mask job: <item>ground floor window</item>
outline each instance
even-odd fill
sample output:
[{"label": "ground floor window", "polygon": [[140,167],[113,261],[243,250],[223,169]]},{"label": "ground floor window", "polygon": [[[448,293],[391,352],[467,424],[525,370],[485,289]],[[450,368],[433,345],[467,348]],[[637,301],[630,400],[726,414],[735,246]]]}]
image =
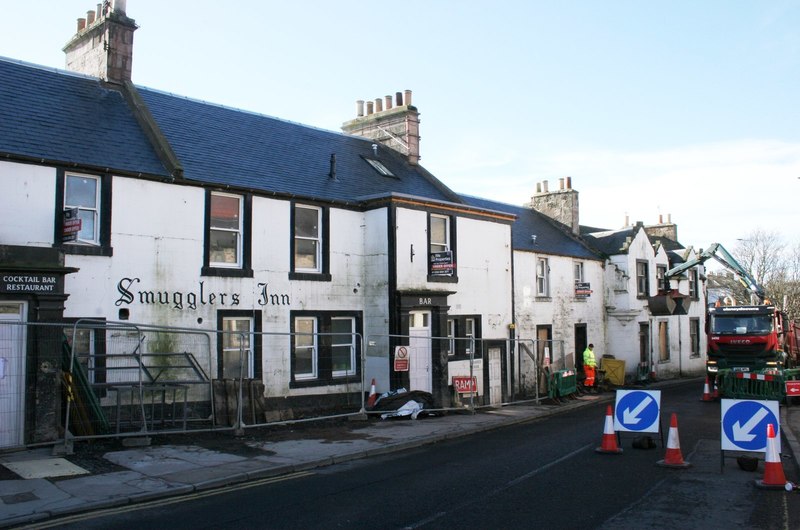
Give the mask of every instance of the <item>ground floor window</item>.
[{"label": "ground floor window", "polygon": [[218,326],[221,332],[218,349],[218,363],[219,377],[223,379],[252,379],[261,377],[260,332],[260,311],[251,312],[231,311],[219,311],[218,316]]},{"label": "ground floor window", "polygon": [[360,312],[304,311],[292,311],[291,361],[292,377],[291,386],[296,387],[335,384],[358,378],[360,373],[360,342],[362,318]]},{"label": "ground floor window", "polygon": [[452,315],[447,318],[447,326],[446,331],[447,343],[446,348],[449,356],[456,356],[467,357],[471,355],[479,357],[481,353],[481,348],[478,343],[481,337],[480,322],[480,315]]},{"label": "ground floor window", "polygon": [[691,318],[689,323],[690,333],[690,351],[692,357],[700,357],[700,322],[698,318]]}]

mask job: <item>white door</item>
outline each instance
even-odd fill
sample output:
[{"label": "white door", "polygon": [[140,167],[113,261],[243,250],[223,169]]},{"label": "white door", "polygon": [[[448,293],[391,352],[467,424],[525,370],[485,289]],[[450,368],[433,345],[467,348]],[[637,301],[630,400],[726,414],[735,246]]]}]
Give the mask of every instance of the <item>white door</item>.
[{"label": "white door", "polygon": [[501,348],[488,348],[489,386],[489,392],[490,404],[494,405],[502,403],[502,375]]},{"label": "white door", "polygon": [[418,390],[432,392],[432,384],[431,361],[432,354],[431,347],[431,313],[427,311],[414,311],[409,313],[409,368],[410,390]]},{"label": "white door", "polygon": [[21,324],[24,320],[25,303],[18,303],[0,302],[0,447],[15,447],[23,445],[24,421],[25,344],[26,330],[25,326]]}]

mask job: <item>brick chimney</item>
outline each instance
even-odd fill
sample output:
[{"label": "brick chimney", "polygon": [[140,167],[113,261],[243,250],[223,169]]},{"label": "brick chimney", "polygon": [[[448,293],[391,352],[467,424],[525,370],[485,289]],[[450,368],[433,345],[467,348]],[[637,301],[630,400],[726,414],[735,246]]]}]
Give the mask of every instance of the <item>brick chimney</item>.
[{"label": "brick chimney", "polygon": [[86,18],[78,18],[76,33],[63,49],[66,55],[66,69],[97,77],[108,82],[120,84],[131,80],[133,45],[133,34],[137,27],[134,20],[126,17],[126,0],[110,0],[96,5],[96,9],[87,11]]},{"label": "brick chimney", "polygon": [[412,104],[411,99],[412,93],[409,89],[403,92],[396,92],[394,106],[390,95],[366,103],[366,112],[363,100],[357,101],[357,118],[343,123],[342,128],[344,133],[365,137],[391,148],[407,156],[409,163],[415,165],[419,163],[419,112]]},{"label": "brick chimney", "polygon": [[646,226],[644,228],[649,237],[664,237],[677,242],[677,225],[671,221],[671,214],[667,214],[666,222],[664,222],[663,215],[659,213],[658,224]]},{"label": "brick chimney", "polygon": [[571,177],[559,178],[559,190],[549,191],[549,185],[547,180],[536,184],[536,192],[532,197],[528,206],[545,215],[569,227],[574,234],[578,235],[580,231],[579,220],[579,209],[578,192],[572,188]]}]

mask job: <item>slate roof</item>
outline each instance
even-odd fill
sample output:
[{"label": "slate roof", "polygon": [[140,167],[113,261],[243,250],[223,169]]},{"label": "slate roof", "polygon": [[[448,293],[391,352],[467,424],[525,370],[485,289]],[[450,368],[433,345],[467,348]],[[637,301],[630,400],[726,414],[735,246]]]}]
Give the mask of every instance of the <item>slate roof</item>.
[{"label": "slate roof", "polygon": [[[378,146],[377,157],[396,177],[383,176],[363,159],[375,158],[371,140],[315,128],[263,115],[191,99],[143,87],[135,87],[178,158],[183,170],[183,180],[257,192],[330,201],[356,202],[362,199],[400,194],[440,201],[461,203],[461,198],[422,167],[409,164],[404,156],[387,147]],[[111,170],[115,172],[169,178],[170,174],[161,162],[120,90],[91,77],[0,58],[0,153],[43,162]],[[330,178],[331,154],[336,154],[336,180]]]},{"label": "slate roof", "polygon": [[[183,165],[185,179],[200,182],[233,186],[282,194],[347,201],[357,200],[364,197],[397,193],[459,203],[459,197],[422,168],[408,164],[404,155],[380,144],[374,157],[372,140],[319,129],[275,118],[139,87],[139,93]],[[391,178],[380,174],[363,158],[376,158],[395,175]],[[336,154],[336,181],[330,177],[331,154]]]},{"label": "slate roof", "polygon": [[634,226],[616,230],[596,232],[584,234],[584,238],[590,246],[605,255],[610,256],[628,253],[628,248],[626,244],[629,240],[633,240],[639,228]]},{"label": "slate roof", "polygon": [[107,87],[96,78],[68,72],[45,68],[0,57],[0,153],[13,155],[20,158],[72,166],[78,165],[103,170],[107,168],[133,173],[167,177],[168,173],[140,128],[133,114],[119,91]]},{"label": "slate roof", "polygon": [[[530,208],[503,203],[466,195],[462,195],[463,200],[468,204],[479,208],[513,214],[518,216],[512,226],[512,246],[514,250],[520,250],[587,259],[600,260],[600,256],[568,232],[568,228],[561,226],[546,216]],[[532,235],[537,235],[534,242]]]}]

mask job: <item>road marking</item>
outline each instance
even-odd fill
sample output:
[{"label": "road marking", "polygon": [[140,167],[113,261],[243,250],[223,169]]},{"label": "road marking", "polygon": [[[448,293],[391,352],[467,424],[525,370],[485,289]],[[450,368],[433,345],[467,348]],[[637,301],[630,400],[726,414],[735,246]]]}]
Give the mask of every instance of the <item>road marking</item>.
[{"label": "road marking", "polygon": [[26,529],[41,529],[57,527],[70,523],[79,522],[98,518],[109,515],[114,515],[136,511],[148,508],[160,507],[242,490],[264,485],[300,478],[315,474],[310,471],[303,471],[281,476],[259,479],[254,481],[197,492],[168,498],[149,501],[95,511],[34,523],[27,526],[17,527],[21,530]]}]

